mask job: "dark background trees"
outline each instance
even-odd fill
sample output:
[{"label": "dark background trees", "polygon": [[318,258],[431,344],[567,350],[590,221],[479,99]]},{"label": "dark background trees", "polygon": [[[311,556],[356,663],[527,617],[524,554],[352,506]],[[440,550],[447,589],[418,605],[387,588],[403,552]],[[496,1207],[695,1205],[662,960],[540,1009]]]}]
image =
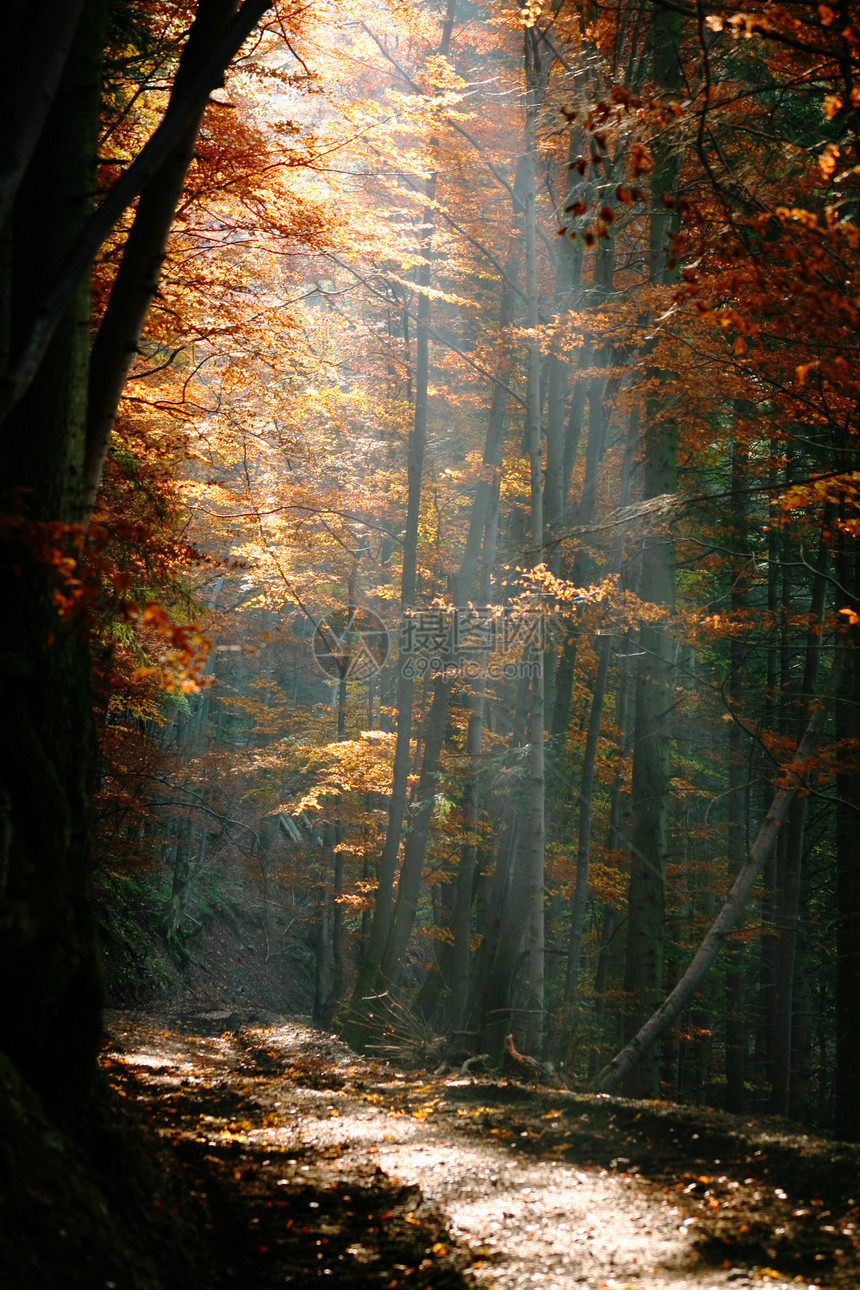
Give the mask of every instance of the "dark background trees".
[{"label": "dark background trees", "polygon": [[[515,16],[495,5],[376,6],[350,27],[322,9],[312,45],[287,4],[261,53],[200,116],[229,59],[266,6],[207,4],[65,9],[38,103],[27,98],[28,59],[7,92],[25,152],[8,156],[3,240],[5,554],[3,824],[4,1030],[9,1052],[49,1098],[80,1102],[93,1076],[101,992],[90,903],[96,777],[101,849],[115,880],[131,852],[169,883],[158,930],[185,971],[202,875],[255,870],[254,901],[291,907],[266,927],[306,973],[308,1010],[373,1046],[445,1033],[452,1049],[500,1052],[509,1030],[581,1085],[594,1077],[682,977],[787,784],[797,795],[750,895],[748,918],[626,1090],[774,1109],[855,1134],[856,671],[856,55],[852,30],[817,10],[797,26],[765,12],[739,23],[672,5],[582,13],[562,3]],[[396,637],[400,611],[445,615],[470,604],[497,624],[543,620],[520,672],[406,676],[398,654],[376,675],[325,680],[310,657],[314,631],[348,604],[379,614]],[[835,655],[844,655],[838,700],[801,767],[795,755]],[[25,53],[39,45],[27,4],[4,19]],[[98,638],[98,695],[93,696],[86,631]],[[97,521],[89,525],[93,488],[108,456]],[[208,614],[209,656],[192,620]],[[104,729],[98,763],[92,705]]]}]

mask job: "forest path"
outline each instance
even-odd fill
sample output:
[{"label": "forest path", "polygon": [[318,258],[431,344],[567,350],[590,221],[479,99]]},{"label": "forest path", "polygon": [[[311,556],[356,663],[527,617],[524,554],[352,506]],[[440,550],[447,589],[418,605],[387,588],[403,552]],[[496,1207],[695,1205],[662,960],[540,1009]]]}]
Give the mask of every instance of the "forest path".
[{"label": "forest path", "polygon": [[733,1118],[654,1104],[584,1096],[483,1078],[404,1075],[383,1064],[358,1058],[337,1040],[294,1021],[266,1017],[264,1023],[222,1012],[172,1019],[111,1013],[105,1063],[112,1085],[144,1106],[160,1134],[177,1152],[236,1284],[248,1290],[283,1284],[305,1285],[333,1275],[335,1285],[520,1290],[528,1286],[595,1290],[742,1290],[752,1285],[856,1288],[860,1283],[854,1197],[846,1194],[856,1176],[856,1154],[848,1148],[748,1129]]}]

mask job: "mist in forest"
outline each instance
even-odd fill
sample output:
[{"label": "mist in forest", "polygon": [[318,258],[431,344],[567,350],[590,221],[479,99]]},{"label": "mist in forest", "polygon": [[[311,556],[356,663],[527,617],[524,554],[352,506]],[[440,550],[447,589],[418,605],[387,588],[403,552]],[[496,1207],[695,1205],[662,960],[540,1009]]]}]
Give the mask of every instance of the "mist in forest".
[{"label": "mist in forest", "polygon": [[[774,1112],[850,1134],[855,1109],[856,633],[856,128],[844,81],[848,39],[819,13],[789,39],[776,19],[695,19],[684,8],[388,2],[278,8],[209,97],[179,195],[160,280],[118,404],[97,505],[98,776],[96,893],[110,999],[183,998],[227,1009],[238,1002],[311,1018],[365,1051],[435,1051],[502,1062],[506,1037],[567,1085]],[[112,45],[102,147],[118,158],[140,151],[175,56],[167,28],[142,15],[127,48]],[[94,316],[108,318],[131,218],[118,222],[94,271]],[[106,160],[103,184],[123,170]]]}]

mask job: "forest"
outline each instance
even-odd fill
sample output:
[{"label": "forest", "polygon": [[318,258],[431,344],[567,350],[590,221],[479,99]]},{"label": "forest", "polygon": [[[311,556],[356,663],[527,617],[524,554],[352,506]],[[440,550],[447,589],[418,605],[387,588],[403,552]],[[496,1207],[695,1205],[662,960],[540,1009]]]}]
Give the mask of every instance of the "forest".
[{"label": "forest", "polygon": [[454,1072],[475,1062],[580,1095],[608,1094],[765,1117],[807,1132],[860,1141],[860,354],[860,12],[850,0],[517,0],[9,0],[0,21],[11,63],[0,87],[7,127],[0,151],[0,540],[5,607],[0,628],[0,1069],[4,1090],[27,1087],[60,1123],[77,1124],[102,1097],[103,1009],[261,1009],[333,1032],[365,1059]]}]

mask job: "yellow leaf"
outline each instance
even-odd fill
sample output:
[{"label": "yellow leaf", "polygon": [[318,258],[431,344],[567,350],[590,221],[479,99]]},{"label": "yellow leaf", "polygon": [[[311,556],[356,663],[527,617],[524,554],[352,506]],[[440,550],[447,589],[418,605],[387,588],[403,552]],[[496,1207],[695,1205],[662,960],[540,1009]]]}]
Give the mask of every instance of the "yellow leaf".
[{"label": "yellow leaf", "polygon": [[807,374],[812,370],[817,369],[818,365],[818,360],[803,364],[798,365],[796,369],[796,376],[799,384],[804,385]]},{"label": "yellow leaf", "polygon": [[828,143],[819,157],[819,167],[822,173],[825,178],[830,178],[835,171],[839,157],[839,149],[834,143]]}]

